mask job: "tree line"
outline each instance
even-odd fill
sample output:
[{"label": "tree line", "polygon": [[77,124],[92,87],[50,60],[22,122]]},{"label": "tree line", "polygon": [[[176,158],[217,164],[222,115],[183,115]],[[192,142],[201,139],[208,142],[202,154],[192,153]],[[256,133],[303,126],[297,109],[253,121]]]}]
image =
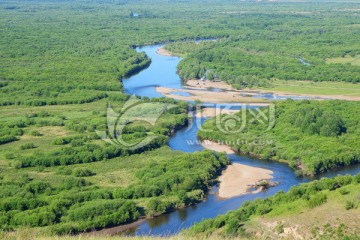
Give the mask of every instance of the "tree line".
[{"label": "tree line", "polygon": [[[246,224],[257,217],[266,216],[277,210],[277,213],[272,214],[276,216],[282,213],[282,211],[286,211],[285,206],[293,202],[296,202],[301,205],[300,209],[304,212],[308,211],[327,202],[327,196],[330,191],[336,191],[343,195],[349,194],[349,189],[356,190],[360,182],[360,176],[359,174],[352,177],[350,175],[342,176],[338,176],[334,178],[325,178],[293,187],[287,192],[279,192],[273,196],[263,199],[259,198],[251,202],[247,201],[238,209],[212,219],[208,219],[196,224],[184,233],[189,236],[205,237],[214,234],[218,234],[227,237],[242,237],[250,238],[254,237],[254,233],[246,230]],[[357,235],[349,234],[349,237]],[[346,211],[346,205],[343,210]],[[280,230],[278,234],[282,233]],[[339,236],[341,239],[341,234]]]},{"label": "tree line", "polygon": [[[248,109],[247,112],[246,126],[240,133],[225,133],[218,128],[214,119],[206,121],[204,125],[205,131],[199,131],[197,136],[201,139],[209,139],[215,141],[219,141],[228,142],[235,151],[245,154],[254,155],[263,159],[270,159],[280,161],[285,161],[300,174],[318,174],[339,167],[359,163],[360,155],[359,136],[360,126],[356,115],[360,114],[359,102],[337,101],[339,100],[327,101],[311,101],[307,100],[299,101],[289,100],[275,103],[275,124],[273,128],[267,131],[267,127],[271,124],[267,121],[259,121],[252,116]],[[236,126],[232,126],[232,129],[236,130],[240,129],[242,122],[237,122]],[[235,115],[241,118],[241,111]],[[220,124],[226,124],[226,118],[220,118],[225,120]],[[258,142],[267,144],[252,144]]]}]

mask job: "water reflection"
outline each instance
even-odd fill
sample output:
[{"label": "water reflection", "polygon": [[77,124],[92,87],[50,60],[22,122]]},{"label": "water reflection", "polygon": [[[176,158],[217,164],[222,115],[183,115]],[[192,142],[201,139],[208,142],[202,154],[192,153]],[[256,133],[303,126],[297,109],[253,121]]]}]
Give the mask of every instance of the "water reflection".
[{"label": "water reflection", "polygon": [[187,211],[184,209],[180,209],[176,212],[178,212],[179,220],[182,222],[186,220],[188,215]]},{"label": "water reflection", "polygon": [[156,217],[148,221],[148,224],[151,229],[157,228],[158,227],[164,224],[167,224],[168,223],[170,219],[170,215],[166,214],[164,215],[162,215],[158,217]]}]

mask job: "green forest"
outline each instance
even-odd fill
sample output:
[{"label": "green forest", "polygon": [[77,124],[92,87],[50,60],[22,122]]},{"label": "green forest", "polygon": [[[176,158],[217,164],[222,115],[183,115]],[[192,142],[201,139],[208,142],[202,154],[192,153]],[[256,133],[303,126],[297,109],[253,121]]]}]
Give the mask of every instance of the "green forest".
[{"label": "green forest", "polygon": [[357,40],[359,31],[356,19],[359,17],[357,12],[350,14],[346,12],[321,11],[321,18],[316,14],[280,14],[276,12],[272,13],[256,15],[234,13],[225,23],[235,29],[235,21],[242,27],[238,35],[232,35],[220,38],[215,41],[198,44],[193,42],[177,42],[166,45],[166,49],[174,53],[185,57],[178,67],[179,74],[184,80],[205,78],[210,80],[219,79],[227,82],[239,89],[246,87],[269,86],[273,80],[340,81],[354,83],[360,82],[360,66],[339,62],[328,62],[329,59],[352,57],[356,60],[360,54],[360,48]]},{"label": "green forest", "polygon": [[[339,167],[359,163],[360,155],[360,123],[358,117],[360,113],[359,103],[355,102],[343,101],[310,101],[308,100],[298,101],[290,100],[275,103],[275,111],[273,120],[269,118],[267,122],[256,114],[255,116],[250,113],[251,109],[243,110],[235,114],[241,119],[234,124],[230,125],[226,122],[231,118],[224,116],[218,120],[216,118],[206,121],[203,127],[204,130],[198,132],[199,139],[206,139],[230,145],[236,151],[240,153],[254,155],[263,159],[268,159],[286,162],[300,174],[312,175],[321,173]],[[230,128],[230,132],[220,130],[225,129],[226,123]],[[270,124],[269,120],[274,122],[274,127],[268,129]],[[240,133],[238,131],[241,126],[245,126]],[[244,110],[247,118],[242,118]],[[225,127],[219,129],[218,124]],[[237,132],[232,134],[231,129]]]},{"label": "green forest", "polygon": [[[240,89],[245,87],[266,86],[270,84],[272,79],[283,80],[333,81],[339,81],[355,83],[360,82],[359,72],[360,72],[359,66],[348,64],[334,63],[330,64],[326,62],[326,59],[336,57],[343,57],[347,55],[355,56],[359,55],[360,50],[356,41],[357,31],[346,33],[350,35],[345,37],[341,25],[338,33],[331,32],[329,34],[312,32],[303,34],[301,32],[295,33],[293,37],[288,31],[282,34],[276,34],[274,38],[284,39],[286,37],[292,38],[287,45],[280,41],[268,41],[271,34],[263,33],[263,36],[246,36],[234,38],[219,39],[218,41],[206,44],[200,48],[195,42],[191,44],[187,43],[174,43],[167,46],[168,51],[183,53],[183,48],[187,48],[188,53],[185,58],[178,67],[178,71],[183,79],[199,79],[204,77],[210,80],[219,79],[223,80]],[[333,38],[335,37],[343,41],[338,40],[328,43],[328,48],[317,48],[323,42],[322,38],[327,39]],[[303,53],[303,48],[309,49],[307,53]],[[315,38],[316,40],[309,41],[311,38]]]},{"label": "green forest", "polygon": [[[188,124],[189,103],[165,98],[137,97],[136,115],[155,111],[157,104],[173,105],[172,109],[166,109],[154,125],[126,119],[127,124],[121,135],[126,142],[137,144],[150,135],[154,137],[150,143],[135,150],[122,145],[107,143],[99,137],[98,131],[111,135],[107,120],[107,106],[120,113],[130,98],[125,92],[122,81],[149,67],[152,61],[145,53],[134,51],[137,46],[166,43],[166,49],[184,58],[178,66],[178,73],[183,80],[205,78],[213,80],[223,80],[238,88],[257,86],[268,88],[277,80],[336,81],[358,86],[360,74],[359,66],[348,61],[356,60],[360,54],[359,37],[359,9],[357,1],[287,1],[273,2],[202,0],[186,1],[150,0],[105,0],[99,1],[79,0],[69,1],[47,0],[1,0],[0,5],[0,234],[0,239],[34,239],[45,236],[76,234],[131,223],[203,201],[210,187],[217,183],[217,178],[230,162],[225,154],[203,151],[189,154],[171,150],[166,144],[174,132]],[[276,104],[276,126],[261,136],[263,140],[272,140],[273,144],[263,146],[231,145],[238,152],[257,155],[262,158],[286,161],[301,174],[317,174],[334,168],[357,163],[359,159],[359,106],[357,102],[332,101],[287,101]],[[332,180],[347,187],[351,193],[357,191],[358,177],[345,177]],[[232,140],[238,136],[224,135],[215,129],[211,134],[200,132],[199,139]],[[259,138],[262,126],[254,124],[240,136],[249,139]],[[254,204],[263,205],[263,212],[268,212],[269,206],[258,200]],[[349,208],[356,209],[357,202],[350,198]],[[211,225],[210,229],[227,225],[227,220],[221,220],[221,225]],[[234,226],[229,234],[237,234],[243,230]],[[213,119],[205,123],[205,128],[213,128]],[[308,202],[314,192],[304,190]],[[273,198],[282,200],[286,193],[280,193]],[[253,203],[247,203],[244,208],[253,208]],[[217,40],[202,42],[193,42],[202,39]],[[306,189],[316,183],[298,187]],[[141,104],[154,107],[142,109]],[[28,235],[32,231],[36,232],[35,237]],[[251,209],[246,216],[254,215]],[[331,191],[326,186],[320,190]],[[201,224],[193,229],[202,229]]]}]

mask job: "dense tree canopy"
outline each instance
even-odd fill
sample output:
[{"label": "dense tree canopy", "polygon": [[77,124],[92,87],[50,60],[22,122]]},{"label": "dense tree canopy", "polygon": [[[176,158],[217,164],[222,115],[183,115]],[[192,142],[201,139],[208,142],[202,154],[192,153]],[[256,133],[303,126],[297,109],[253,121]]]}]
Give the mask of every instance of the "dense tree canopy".
[{"label": "dense tree canopy", "polygon": [[[231,26],[234,21],[238,21],[243,28],[235,37],[234,35],[208,43],[172,43],[165,47],[174,53],[185,56],[178,68],[180,75],[183,79],[189,79],[206,77],[211,80],[216,77],[226,81],[238,88],[249,86],[267,86],[271,79],[293,80],[330,81],[342,81],[356,83],[360,82],[360,67],[355,65],[336,63],[327,63],[327,59],[337,57],[343,57],[347,55],[354,57],[360,55],[360,49],[357,42],[358,34],[356,27],[351,26],[356,23],[357,14],[345,16],[338,12],[334,13],[321,12],[320,16],[316,14],[310,15],[285,15],[281,13],[263,14],[235,14],[226,23]],[[210,76],[204,75],[205,71],[213,72]]]}]

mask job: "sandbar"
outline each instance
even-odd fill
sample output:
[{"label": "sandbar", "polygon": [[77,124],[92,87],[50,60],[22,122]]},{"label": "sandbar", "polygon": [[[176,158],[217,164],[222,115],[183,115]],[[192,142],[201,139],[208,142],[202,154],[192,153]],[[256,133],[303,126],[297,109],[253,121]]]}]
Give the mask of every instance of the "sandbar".
[{"label": "sandbar", "polygon": [[256,184],[262,181],[267,181],[273,178],[272,174],[274,173],[270,170],[261,168],[253,167],[237,163],[233,163],[227,167],[227,168],[219,178],[220,184],[218,193],[218,197],[224,199],[230,198],[246,194],[259,192],[260,188],[254,189],[252,192],[251,190]]},{"label": "sandbar", "polygon": [[213,142],[209,140],[205,140],[201,142],[201,145],[205,148],[209,150],[215,151],[218,152],[225,152],[227,154],[232,154],[236,153],[230,148],[232,147],[225,145],[218,144],[220,143]]},{"label": "sandbar", "polygon": [[161,47],[157,49],[157,54],[164,56],[175,56],[174,54],[167,50],[163,47]]}]

